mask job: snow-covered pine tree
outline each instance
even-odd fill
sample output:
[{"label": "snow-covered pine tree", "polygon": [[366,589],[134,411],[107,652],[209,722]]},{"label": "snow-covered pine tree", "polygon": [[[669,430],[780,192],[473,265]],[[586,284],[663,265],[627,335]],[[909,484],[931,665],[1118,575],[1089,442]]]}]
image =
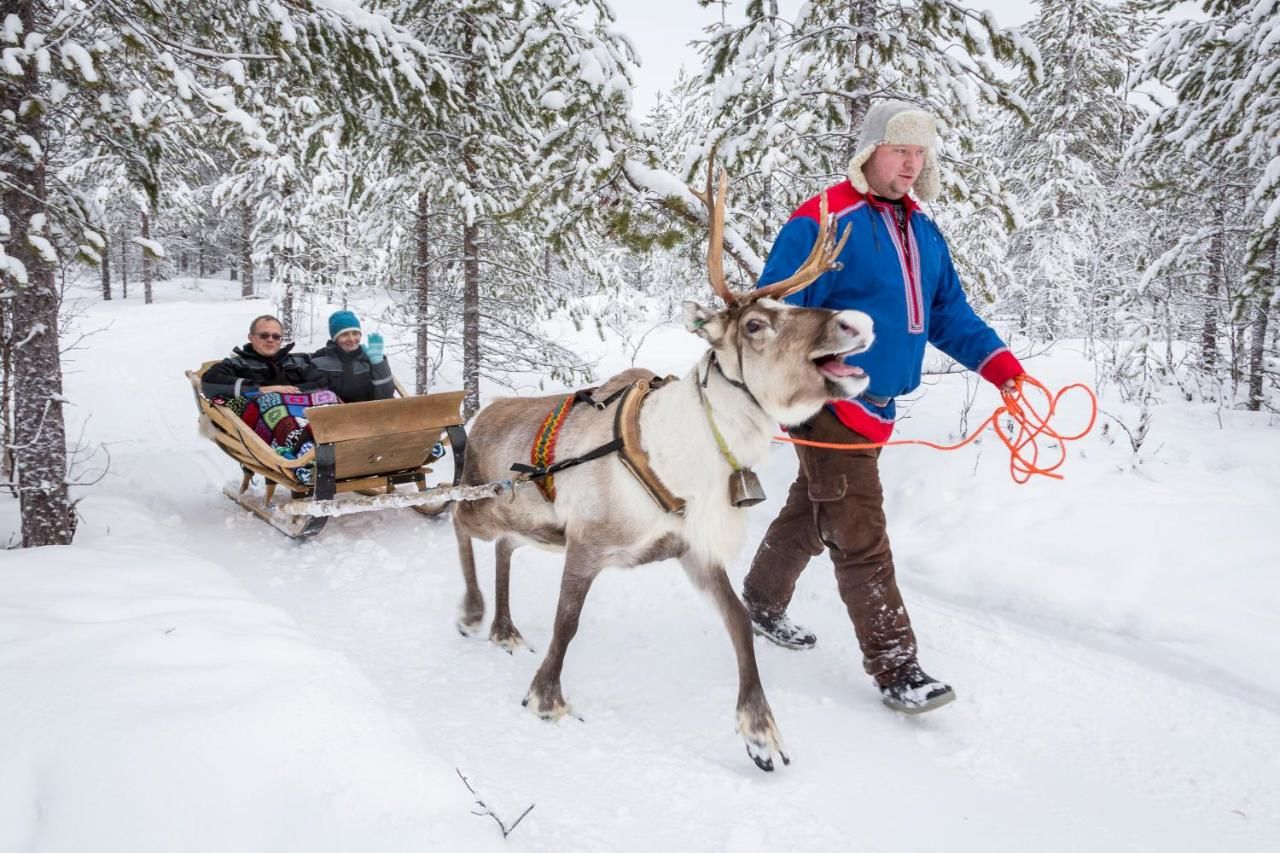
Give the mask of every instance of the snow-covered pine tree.
[{"label": "snow-covered pine tree", "polygon": [[1023,329],[1045,339],[1084,334],[1092,346],[1100,325],[1112,316],[1117,297],[1114,274],[1117,267],[1132,268],[1122,257],[1134,241],[1126,224],[1141,221],[1118,165],[1130,131],[1140,114],[1128,101],[1126,66],[1138,48],[1137,34],[1122,10],[1099,0],[1038,0],[1039,13],[1020,31],[1037,44],[1043,64],[1043,80],[1020,82],[1018,92],[1026,104],[1027,120],[1007,119],[1000,122],[997,156],[1005,165],[1001,184],[1015,196],[1023,222],[1011,238],[1006,266],[1012,287],[1003,296],[1017,312]]},{"label": "snow-covered pine tree", "polygon": [[[1264,405],[1266,333],[1276,294],[1280,209],[1280,62],[1276,61],[1280,32],[1280,7],[1275,0],[1206,0],[1201,4],[1204,18],[1169,21],[1152,42],[1139,79],[1158,83],[1175,93],[1171,102],[1161,104],[1136,132],[1129,159],[1161,162],[1182,158],[1189,165],[1195,190],[1204,195],[1211,212],[1200,364],[1207,373],[1218,369],[1217,351],[1221,334],[1214,308],[1228,298],[1231,316],[1247,318],[1251,322],[1247,407],[1257,410]],[[1229,198],[1213,197],[1214,192],[1236,193],[1245,201],[1239,220],[1228,216]],[[1244,231],[1244,259],[1231,257],[1231,233]],[[1153,0],[1152,8],[1165,13],[1176,4],[1171,0]]]},{"label": "snow-covered pine tree", "polygon": [[[156,196],[167,131],[205,113],[237,128],[244,144],[267,152],[275,148],[253,113],[282,101],[276,90],[249,89],[246,70],[262,64],[290,71],[319,99],[332,104],[362,104],[374,98],[397,104],[418,104],[434,74],[431,50],[385,19],[351,4],[246,3],[241,0],[142,0],[136,3],[89,3],[82,0],[4,0],[0,5],[0,170],[4,183],[0,228],[0,274],[17,341],[12,368],[16,417],[12,437],[24,546],[68,543],[74,532],[74,507],[68,488],[58,332],[58,296],[53,271],[70,246],[92,261],[104,245],[79,192],[59,181],[55,154],[70,127],[94,141],[102,157],[126,161],[150,200]],[[354,132],[361,126],[354,111],[343,111],[344,127]]]},{"label": "snow-covered pine tree", "polygon": [[[1004,204],[987,179],[972,170],[969,158],[973,139],[982,132],[979,101],[1019,113],[1022,100],[991,63],[992,59],[1014,66],[1031,79],[1038,79],[1038,59],[1034,46],[998,26],[992,15],[940,0],[815,0],[802,4],[791,20],[774,0],[750,0],[745,7],[746,22],[712,26],[706,46],[704,77],[712,87],[712,128],[705,147],[714,144],[735,178],[735,197],[755,234],[773,234],[781,224],[778,218],[807,196],[844,177],[861,122],[873,98],[889,95],[918,103],[938,116],[945,196],[953,201],[970,199],[979,207]],[[688,179],[697,171],[696,156],[685,159]]]},{"label": "snow-covered pine tree", "polygon": [[[521,0],[473,0],[445,5],[407,0],[380,6],[455,60],[450,90],[439,99],[440,112],[433,116],[389,116],[382,126],[397,135],[387,187],[403,196],[397,206],[423,211],[411,220],[419,225],[416,304],[422,321],[442,328],[448,313],[460,310],[465,413],[478,409],[480,377],[527,369],[522,352],[561,377],[581,374],[577,362],[536,332],[559,294],[545,271],[548,245],[569,260],[596,261],[585,248],[599,223],[600,189],[629,133],[630,47],[611,29],[613,16],[607,5],[596,0],[538,3]],[[460,230],[461,291],[455,305],[444,299],[449,282],[435,278],[433,269],[451,275],[449,242],[426,244],[430,223],[456,222]],[[541,352],[508,351],[513,329],[534,335],[523,341]]]}]

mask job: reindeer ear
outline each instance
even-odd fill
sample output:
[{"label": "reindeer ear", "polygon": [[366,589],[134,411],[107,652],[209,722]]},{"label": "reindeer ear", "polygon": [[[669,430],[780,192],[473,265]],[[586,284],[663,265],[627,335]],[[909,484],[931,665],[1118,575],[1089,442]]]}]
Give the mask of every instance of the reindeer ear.
[{"label": "reindeer ear", "polygon": [[713,341],[719,336],[720,326],[718,315],[697,303],[692,301],[686,301],[682,303],[684,325],[687,330],[709,341]]}]

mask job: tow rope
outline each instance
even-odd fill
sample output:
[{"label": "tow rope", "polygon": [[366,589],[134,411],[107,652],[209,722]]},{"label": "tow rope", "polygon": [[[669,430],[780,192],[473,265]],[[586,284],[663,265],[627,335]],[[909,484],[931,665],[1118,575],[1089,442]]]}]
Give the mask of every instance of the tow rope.
[{"label": "tow rope", "polygon": [[[1089,387],[1081,383],[1070,384],[1054,393],[1036,379],[1025,374],[1015,378],[1015,389],[1001,391],[1003,403],[967,437],[954,445],[945,445],[918,439],[904,439],[875,443],[838,443],[818,442],[786,436],[775,436],[775,440],[803,446],[836,450],[858,450],[907,445],[919,445],[943,451],[958,450],[974,442],[990,424],[1010,453],[1010,474],[1016,484],[1025,484],[1035,475],[1061,480],[1063,476],[1056,472],[1066,461],[1067,454],[1066,443],[1085,437],[1092,429],[1097,419],[1097,397]],[[1064,435],[1051,426],[1060,401],[1065,394],[1076,389],[1083,390],[1090,400],[1090,413],[1087,425],[1077,434]],[[1040,464],[1042,438],[1048,441],[1057,452],[1057,460],[1047,465]],[[1043,413],[1034,406],[1023,387],[1029,386],[1042,393],[1048,404]],[[1016,434],[1008,435],[1000,428],[999,419],[1007,415],[1016,427]]]}]

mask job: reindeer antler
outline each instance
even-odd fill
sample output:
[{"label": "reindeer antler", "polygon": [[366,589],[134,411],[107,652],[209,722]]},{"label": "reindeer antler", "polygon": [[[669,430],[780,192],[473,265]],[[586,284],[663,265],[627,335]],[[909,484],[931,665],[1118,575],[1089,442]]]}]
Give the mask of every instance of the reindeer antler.
[{"label": "reindeer antler", "polygon": [[727,176],[722,168],[717,192],[713,194],[712,187],[715,153],[714,148],[708,157],[706,188],[704,192],[690,187],[691,192],[707,207],[710,230],[710,237],[707,258],[709,279],[713,289],[728,306],[741,301],[768,298],[781,299],[806,287],[827,271],[840,267],[837,259],[850,235],[852,225],[847,225],[837,244],[835,237],[835,222],[829,214],[827,195],[823,193],[820,200],[819,234],[807,259],[795,273],[786,279],[748,293],[736,293],[727,284],[723,268],[723,239],[727,189]]},{"label": "reindeer antler", "polygon": [[714,148],[708,158],[708,167],[705,193],[690,187],[694,195],[702,201],[708,212],[710,235],[707,257],[709,279],[713,289],[728,306],[738,301],[740,295],[728,288],[723,268],[723,237],[727,187],[727,177],[723,169],[720,172],[718,193],[713,195],[712,182],[714,167]]},{"label": "reindeer antler", "polygon": [[820,201],[819,233],[808,257],[792,276],[758,289],[751,294],[752,299],[769,298],[782,299],[806,287],[828,270],[839,268],[838,257],[849,237],[852,225],[847,225],[838,243],[835,239],[835,221],[829,214],[827,194],[823,191]]}]

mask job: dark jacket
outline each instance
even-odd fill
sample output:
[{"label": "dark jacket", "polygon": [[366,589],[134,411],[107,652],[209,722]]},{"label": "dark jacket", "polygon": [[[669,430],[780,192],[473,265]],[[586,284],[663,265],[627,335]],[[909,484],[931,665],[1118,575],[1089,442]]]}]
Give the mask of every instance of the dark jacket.
[{"label": "dark jacket", "polygon": [[202,377],[202,391],[206,397],[232,397],[267,386],[280,385],[297,386],[302,393],[326,388],[325,374],[312,365],[307,356],[291,354],[293,343],[281,348],[274,358],[268,359],[258,353],[249,345],[234,348],[232,356],[209,368]]},{"label": "dark jacket", "polygon": [[343,350],[332,339],[326,346],[312,354],[310,362],[326,376],[328,389],[334,391],[343,402],[360,402],[393,398],[395,391],[394,383],[389,364],[385,358],[377,364],[372,364],[362,348],[350,353]]}]

